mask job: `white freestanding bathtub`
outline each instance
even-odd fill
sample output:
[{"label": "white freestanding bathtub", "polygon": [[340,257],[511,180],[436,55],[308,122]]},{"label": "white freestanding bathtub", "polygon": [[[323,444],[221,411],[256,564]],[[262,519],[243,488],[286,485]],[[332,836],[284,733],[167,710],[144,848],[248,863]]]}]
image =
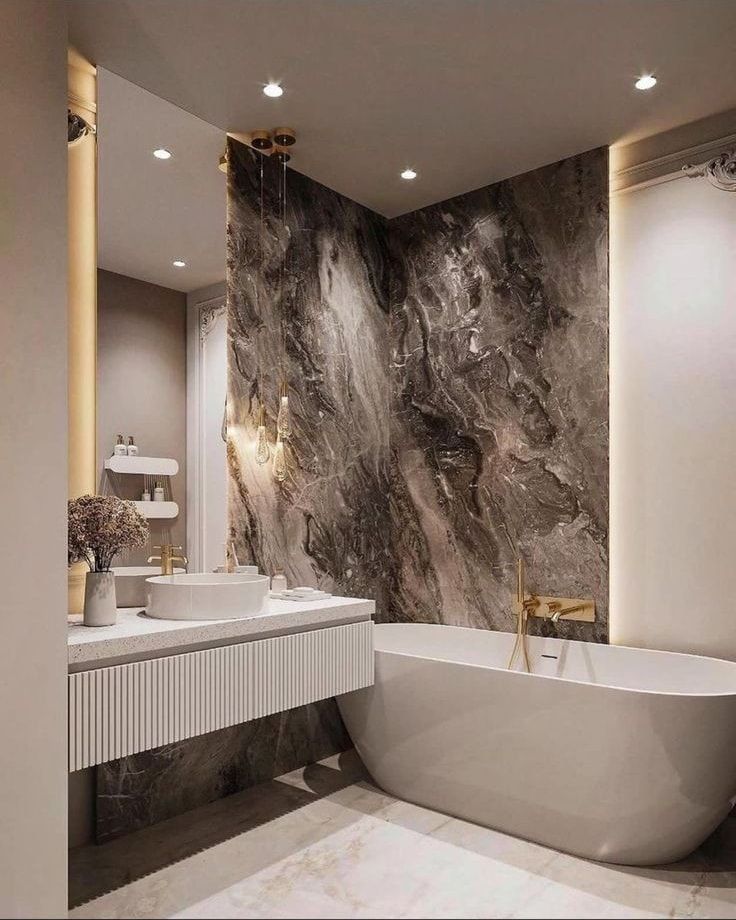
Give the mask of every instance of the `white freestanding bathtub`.
[{"label": "white freestanding bathtub", "polygon": [[356,748],[377,784],[396,797],[587,858],[628,865],[651,865],[676,861],[696,848],[729,812],[736,792],[736,663],[689,655],[529,637],[533,675],[505,670],[514,640],[513,634],[429,624],[382,624],[375,627],[376,669],[374,686],[339,697],[340,710]]}]

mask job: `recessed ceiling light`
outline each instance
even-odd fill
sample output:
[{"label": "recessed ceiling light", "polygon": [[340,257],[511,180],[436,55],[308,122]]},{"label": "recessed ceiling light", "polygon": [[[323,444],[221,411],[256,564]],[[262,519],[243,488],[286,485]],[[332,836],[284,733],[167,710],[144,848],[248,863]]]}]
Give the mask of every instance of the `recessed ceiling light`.
[{"label": "recessed ceiling light", "polygon": [[414,169],[410,168],[406,168],[400,174],[402,179],[407,180],[412,180],[417,177],[417,173]]},{"label": "recessed ceiling light", "polygon": [[173,266],[178,268],[182,268],[186,266],[186,262],[182,260],[178,259],[173,261]]},{"label": "recessed ceiling light", "polygon": [[268,96],[274,98],[280,97],[284,91],[280,84],[272,82],[270,82],[263,87],[263,93]]},{"label": "recessed ceiling light", "polygon": [[162,160],[168,160],[172,155],[170,151],[165,148],[159,148],[153,151],[154,158],[155,157]]},{"label": "recessed ceiling light", "polygon": [[653,88],[657,84],[657,80],[652,74],[646,74],[638,78],[635,83],[635,87],[640,90],[647,90]]}]

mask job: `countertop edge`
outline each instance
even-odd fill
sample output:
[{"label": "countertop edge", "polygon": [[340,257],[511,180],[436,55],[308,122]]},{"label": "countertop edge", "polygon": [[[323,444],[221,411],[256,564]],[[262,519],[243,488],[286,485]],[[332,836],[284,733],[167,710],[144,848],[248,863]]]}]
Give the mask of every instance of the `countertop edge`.
[{"label": "countertop edge", "polygon": [[[341,604],[334,606],[326,606],[315,609],[303,608],[269,613],[254,617],[235,620],[201,621],[175,629],[112,636],[102,635],[89,641],[68,643],[68,666],[76,671],[89,667],[106,666],[109,661],[119,658],[161,652],[162,656],[175,649],[177,653],[185,653],[188,646],[231,644],[241,641],[247,642],[271,636],[275,633],[284,634],[303,631],[311,627],[316,629],[339,625],[347,621],[352,622],[371,619],[375,612],[375,602],[368,599],[341,599]],[[129,617],[139,615],[130,611],[125,615]]]}]

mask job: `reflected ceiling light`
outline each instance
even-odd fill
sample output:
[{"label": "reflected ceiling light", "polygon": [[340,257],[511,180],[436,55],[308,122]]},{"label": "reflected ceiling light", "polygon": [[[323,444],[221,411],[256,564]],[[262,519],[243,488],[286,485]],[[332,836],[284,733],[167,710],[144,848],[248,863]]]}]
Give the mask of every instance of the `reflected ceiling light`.
[{"label": "reflected ceiling light", "polygon": [[182,268],[186,266],[186,262],[182,260],[178,259],[173,261],[173,266],[178,268]]},{"label": "reflected ceiling light", "polygon": [[417,173],[414,169],[410,168],[406,168],[400,174],[402,179],[407,180],[412,180],[417,177]]},{"label": "reflected ceiling light", "polygon": [[168,160],[172,155],[170,151],[165,148],[159,148],[153,151],[153,156],[161,160]]},{"label": "reflected ceiling light", "polygon": [[284,91],[282,87],[278,83],[270,82],[263,87],[263,93],[269,97],[273,98],[277,98],[281,96]]},{"label": "reflected ceiling light", "polygon": [[647,74],[639,77],[635,83],[635,87],[640,90],[647,90],[653,88],[657,84],[657,80],[652,74]]}]

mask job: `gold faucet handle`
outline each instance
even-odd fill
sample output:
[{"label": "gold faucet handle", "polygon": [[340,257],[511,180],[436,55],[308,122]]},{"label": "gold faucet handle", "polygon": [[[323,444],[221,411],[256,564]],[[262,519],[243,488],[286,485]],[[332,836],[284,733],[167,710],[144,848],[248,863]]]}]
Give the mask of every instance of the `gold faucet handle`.
[{"label": "gold faucet handle", "polygon": [[171,544],[164,544],[160,546],[154,546],[153,549],[159,549],[162,557],[173,557],[176,551],[182,551],[182,546],[178,546]]}]

